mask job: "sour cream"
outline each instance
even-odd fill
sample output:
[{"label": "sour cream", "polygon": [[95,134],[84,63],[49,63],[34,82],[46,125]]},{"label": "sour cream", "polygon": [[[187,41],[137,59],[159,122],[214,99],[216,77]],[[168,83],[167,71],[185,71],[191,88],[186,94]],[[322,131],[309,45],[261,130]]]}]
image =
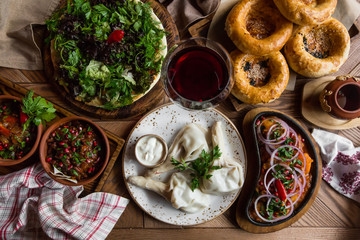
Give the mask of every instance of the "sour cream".
[{"label": "sour cream", "polygon": [[141,164],[148,167],[152,167],[156,166],[164,161],[167,153],[167,147],[165,142],[159,136],[153,135],[145,135],[139,139],[136,144],[135,149],[135,155],[140,164]]}]

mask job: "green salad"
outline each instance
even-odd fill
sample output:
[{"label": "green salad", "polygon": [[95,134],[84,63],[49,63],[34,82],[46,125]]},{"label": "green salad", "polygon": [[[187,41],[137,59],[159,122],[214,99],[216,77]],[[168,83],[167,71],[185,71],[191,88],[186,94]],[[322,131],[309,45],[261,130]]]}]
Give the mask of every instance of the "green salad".
[{"label": "green salad", "polygon": [[164,56],[166,52],[166,39],[165,32],[149,4],[145,4],[139,1],[125,0],[72,0],[55,12],[46,23],[49,34],[47,41],[51,46],[52,62],[56,70],[55,77],[62,86],[77,100],[93,106],[111,110],[128,105],[148,91],[158,78]]}]

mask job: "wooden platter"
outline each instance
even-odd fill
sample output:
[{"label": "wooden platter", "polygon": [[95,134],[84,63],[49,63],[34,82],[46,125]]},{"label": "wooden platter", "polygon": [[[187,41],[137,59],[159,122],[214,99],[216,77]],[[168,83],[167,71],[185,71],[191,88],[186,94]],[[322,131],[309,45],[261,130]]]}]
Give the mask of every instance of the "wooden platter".
[{"label": "wooden platter", "polygon": [[[101,190],[109,175],[113,167],[119,156],[125,142],[125,140],[117,136],[109,131],[104,129],[105,132],[109,140],[110,148],[110,158],[108,164],[105,169],[103,173],[94,181],[84,186],[84,192],[81,194],[88,194],[92,192],[96,192]],[[28,90],[6,79],[0,77],[0,94],[6,94],[15,96],[22,97],[28,92]],[[0,175],[4,175],[22,169],[35,163],[40,163],[40,161],[37,151],[32,157],[25,161],[21,164],[13,166],[5,167],[0,167]],[[74,115],[73,113],[63,108],[58,105],[53,103],[55,109],[58,116],[53,120],[46,125],[49,126],[60,118]],[[34,96],[38,96],[35,93]]]},{"label": "wooden platter", "polygon": [[[299,125],[308,136],[310,140],[314,143],[314,141],[310,134],[298,121],[282,112],[269,108],[261,107],[249,111],[246,115],[243,121],[243,126],[244,136],[246,136],[245,141],[248,159],[246,179],[237,204],[236,215],[236,219],[239,226],[246,231],[254,233],[264,233],[273,232],[288,227],[299,219],[300,219],[311,206],[315,199],[320,188],[321,181],[322,165],[319,150],[316,144],[313,144],[314,148],[314,156],[311,157],[315,160],[317,157],[317,163],[311,171],[314,177],[313,181],[315,184],[307,194],[311,194],[307,202],[299,205],[299,210],[296,214],[285,221],[280,221],[280,223],[268,224],[254,224],[254,222],[250,221],[247,214],[248,203],[252,197],[254,189],[257,183],[259,175],[259,168],[260,168],[256,148],[257,150],[256,142],[252,139],[253,120],[258,114],[265,113],[268,115],[280,113],[288,118],[295,124]],[[292,126],[291,122],[289,125]]]},{"label": "wooden platter", "polygon": [[360,125],[360,118],[349,120],[344,120],[335,118],[330,115],[321,109],[319,100],[319,96],[321,92],[326,86],[326,85],[336,78],[329,76],[327,77],[319,78],[305,84],[303,91],[301,109],[303,117],[310,122],[319,127],[327,129],[334,130],[347,129],[357,127]]},{"label": "wooden platter", "polygon": [[[125,119],[139,115],[153,108],[158,102],[164,98],[164,94],[161,81],[159,80],[157,84],[144,96],[130,105],[111,111],[87,105],[85,103],[74,100],[73,97],[68,94],[63,87],[58,84],[54,79],[54,69],[51,61],[50,50],[50,46],[45,44],[44,51],[44,68],[45,74],[48,79],[56,89],[56,90],[65,100],[68,103],[77,110],[87,115],[99,118],[104,120],[109,119]],[[162,23],[164,28],[167,33],[167,46],[169,50],[173,46],[180,40],[178,31],[174,21],[162,4],[154,0],[142,0],[142,1],[151,5],[155,13]]]}]

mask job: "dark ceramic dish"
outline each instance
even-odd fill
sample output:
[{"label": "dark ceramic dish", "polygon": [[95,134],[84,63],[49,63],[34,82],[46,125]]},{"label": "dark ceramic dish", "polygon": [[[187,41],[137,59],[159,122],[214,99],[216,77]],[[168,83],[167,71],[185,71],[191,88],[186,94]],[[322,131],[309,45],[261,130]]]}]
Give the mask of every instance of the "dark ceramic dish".
[{"label": "dark ceramic dish", "polygon": [[[273,226],[278,225],[287,221],[300,213],[302,215],[306,212],[299,213],[306,206],[313,194],[318,180],[318,168],[319,170],[318,160],[316,152],[315,147],[310,137],[303,127],[291,118],[279,112],[271,111],[265,111],[256,115],[252,121],[252,137],[254,142],[256,146],[256,151],[257,159],[256,166],[258,170],[257,172],[256,181],[254,181],[251,188],[252,192],[250,193],[250,197],[247,201],[245,210],[246,212],[245,216],[251,223],[257,226],[264,227],[269,227]],[[256,221],[250,217],[249,212],[249,208],[251,205],[252,200],[254,196],[256,186],[258,182],[260,176],[261,166],[261,159],[258,139],[257,138],[255,124],[259,118],[264,117],[269,117],[274,116],[284,121],[305,139],[305,146],[307,147],[308,153],[313,160],[311,167],[310,172],[312,176],[311,182],[311,186],[302,202],[300,204],[293,212],[288,218],[272,223],[265,223]]]}]

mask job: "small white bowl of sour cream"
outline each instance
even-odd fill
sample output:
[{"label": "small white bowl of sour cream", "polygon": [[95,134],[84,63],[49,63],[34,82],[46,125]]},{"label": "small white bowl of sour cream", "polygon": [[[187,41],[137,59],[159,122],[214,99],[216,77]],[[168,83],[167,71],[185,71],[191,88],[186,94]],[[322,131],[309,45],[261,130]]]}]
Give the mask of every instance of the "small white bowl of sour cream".
[{"label": "small white bowl of sour cream", "polygon": [[141,137],[140,137],[136,143],[135,148],[135,155],[138,162],[142,165],[146,167],[151,168],[156,167],[162,164],[165,160],[168,154],[168,148],[166,143],[160,136],[152,134],[148,134]]}]

